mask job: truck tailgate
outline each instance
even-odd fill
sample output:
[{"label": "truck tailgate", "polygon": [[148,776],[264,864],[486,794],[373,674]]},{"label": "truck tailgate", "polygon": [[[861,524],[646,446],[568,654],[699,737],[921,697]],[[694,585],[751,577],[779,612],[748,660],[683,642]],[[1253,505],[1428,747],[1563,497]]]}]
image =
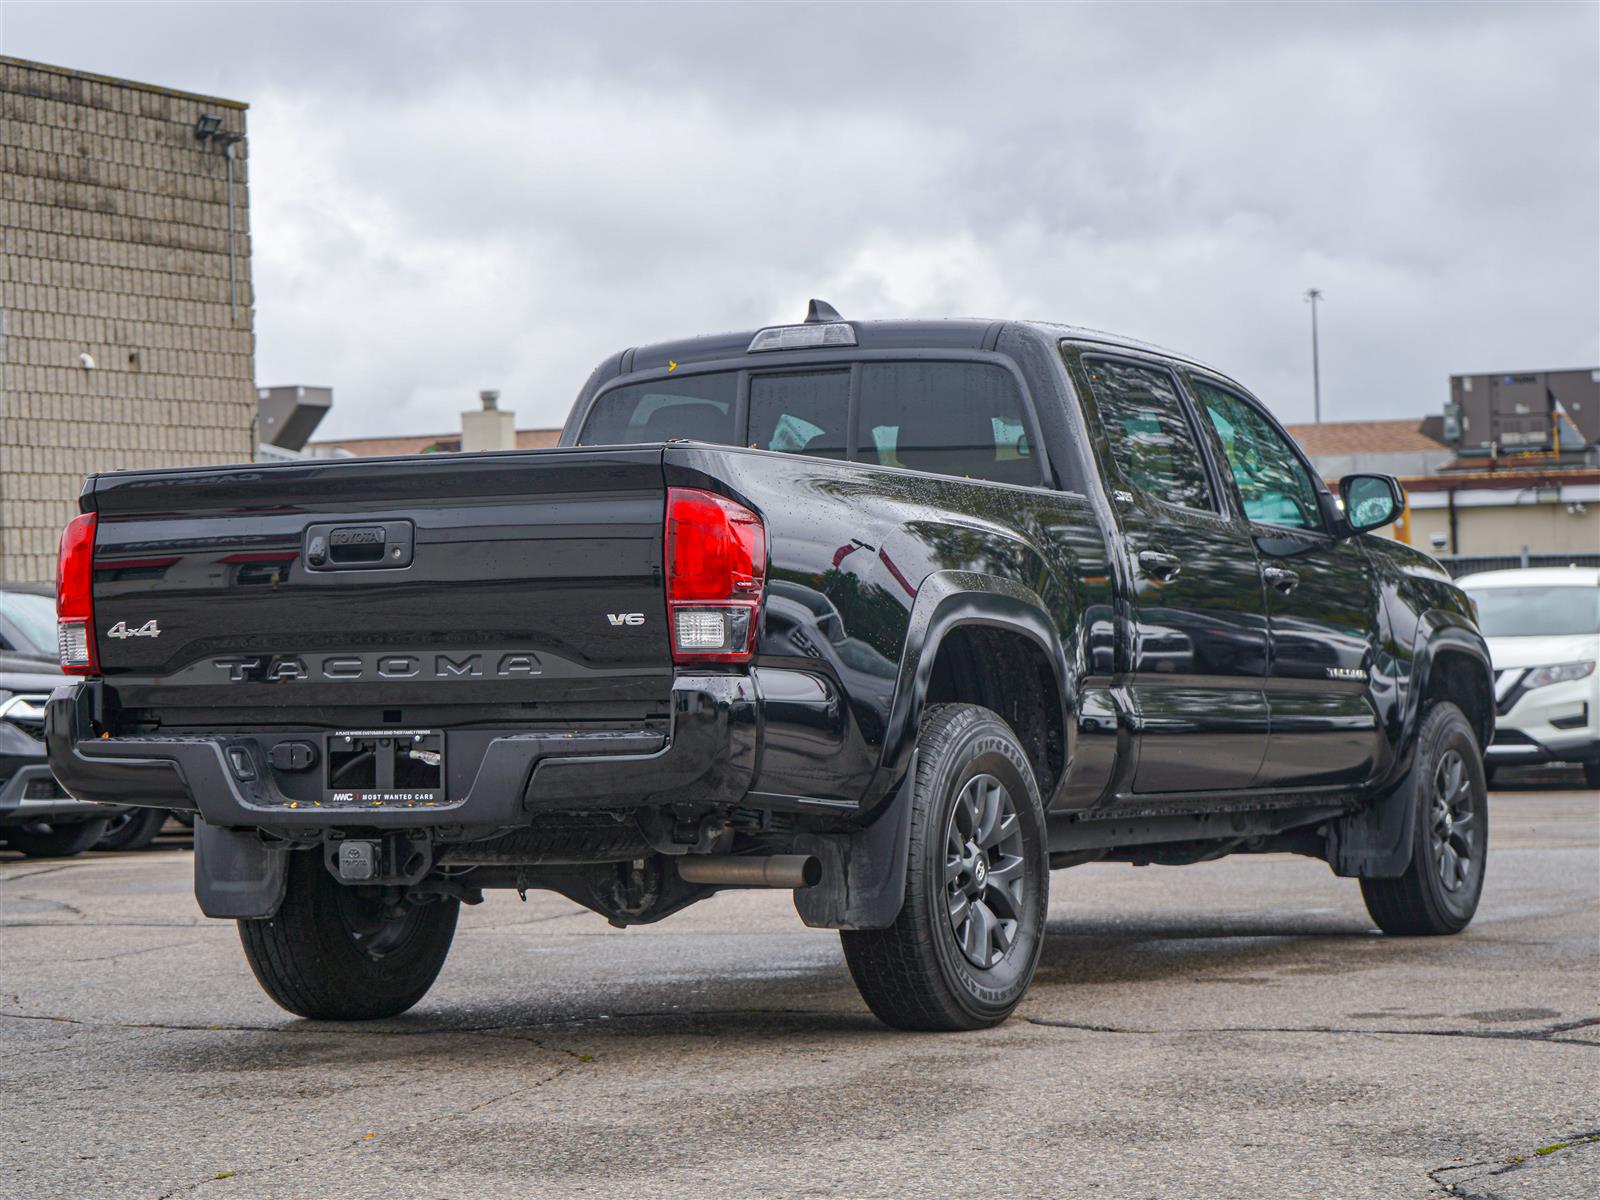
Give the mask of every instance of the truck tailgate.
[{"label": "truck tailgate", "polygon": [[327,461],[110,475],[93,479],[87,499],[98,514],[94,566],[94,620],[102,672],[124,706],[325,707],[664,700],[672,683],[662,575],[664,489],[660,448],[557,449],[505,454]]}]

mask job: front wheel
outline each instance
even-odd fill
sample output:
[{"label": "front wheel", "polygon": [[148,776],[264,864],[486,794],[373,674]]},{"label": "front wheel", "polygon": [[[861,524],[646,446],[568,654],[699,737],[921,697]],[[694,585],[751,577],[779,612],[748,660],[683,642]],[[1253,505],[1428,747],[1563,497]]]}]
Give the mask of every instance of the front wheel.
[{"label": "front wheel", "polygon": [[904,904],[894,924],[885,930],[841,931],[846,962],[865,1002],[884,1023],[906,1030],[971,1030],[1000,1024],[1018,1006],[1031,981],[1041,952],[1048,897],[1048,864],[1044,813],[1033,771],[1012,729],[992,711],[972,705],[941,705],[927,710],[919,734]]},{"label": "front wheel", "polygon": [[106,817],[71,823],[54,823],[8,829],[0,832],[10,847],[29,857],[73,857],[93,847],[102,836],[108,824]]},{"label": "front wheel", "polygon": [[383,889],[341,885],[324,867],[319,851],[291,852],[284,901],[275,917],[237,922],[246,957],[263,990],[281,1007],[301,1017],[329,1020],[366,1020],[395,1016],[414,1006],[429,990],[448,956],[457,921],[459,901],[446,897],[392,904]]},{"label": "front wheel", "polygon": [[1473,729],[1459,708],[1445,701],[1431,707],[1421,726],[1414,765],[1413,802],[1416,806],[1411,860],[1404,874],[1396,878],[1364,878],[1360,881],[1364,901],[1373,920],[1385,933],[1396,935],[1437,935],[1458,933],[1471,922],[1479,902],[1484,881],[1488,840],[1488,799],[1481,756]]}]

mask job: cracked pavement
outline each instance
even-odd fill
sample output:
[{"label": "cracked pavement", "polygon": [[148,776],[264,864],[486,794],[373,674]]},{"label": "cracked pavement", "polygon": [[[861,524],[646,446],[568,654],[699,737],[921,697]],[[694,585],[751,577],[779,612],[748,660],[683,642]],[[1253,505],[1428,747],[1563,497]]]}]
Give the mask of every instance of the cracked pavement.
[{"label": "cracked pavement", "polygon": [[620,932],[556,896],[500,894],[463,913],[454,952],[433,992],[407,1017],[363,1026],[301,1022],[270,1005],[249,975],[232,924],[203,920],[191,898],[188,853],[172,849],[41,864],[0,851],[0,1197],[266,1197],[906,1196],[1285,1197],[1550,1200],[1600,1193],[1600,795],[1551,788],[1494,794],[1488,884],[1477,922],[1457,939],[1385,939],[1372,930],[1355,886],[1309,860],[1263,855],[1175,869],[1093,865],[1054,874],[1049,936],[1038,978],[1018,1017],[997,1030],[965,1035],[904,1035],[880,1028],[857,1000],[833,934],[803,928],[783,893],[727,893],[659,925]]}]

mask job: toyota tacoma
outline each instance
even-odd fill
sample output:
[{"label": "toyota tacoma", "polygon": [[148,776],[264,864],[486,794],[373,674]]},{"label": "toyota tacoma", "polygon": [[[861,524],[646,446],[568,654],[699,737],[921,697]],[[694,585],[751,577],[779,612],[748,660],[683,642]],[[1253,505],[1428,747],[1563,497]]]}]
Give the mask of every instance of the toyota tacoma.
[{"label": "toyota tacoma", "polygon": [[1012,321],[849,321],[814,301],[803,323],[631,348],[604,360],[580,391],[556,449],[131,471],[89,477],[60,549],[57,627],[63,668],[83,678],[53,692],[46,717],[51,766],[74,797],[196,812],[195,893],[205,914],[237,920],[247,960],[273,1000],[306,1018],[384,1018],[417,1003],[442,969],[462,905],[491,889],[552,889],[622,926],[655,921],[725,888],[788,888],[805,924],[840,929],[845,959],[867,1005],[890,1026],[946,1030],[994,1025],[1019,1004],[1039,962],[1052,871],[1096,861],[1183,866],[1238,853],[1302,853],[1357,881],[1373,920],[1391,935],[1454,934],[1472,920],[1485,875],[1487,813],[1482,755],[1496,719],[1490,660],[1468,599],[1431,558],[1374,533],[1402,512],[1400,485],[1387,475],[1347,475],[1335,496],[1268,410],[1231,377],[1184,355],[1075,327]]}]

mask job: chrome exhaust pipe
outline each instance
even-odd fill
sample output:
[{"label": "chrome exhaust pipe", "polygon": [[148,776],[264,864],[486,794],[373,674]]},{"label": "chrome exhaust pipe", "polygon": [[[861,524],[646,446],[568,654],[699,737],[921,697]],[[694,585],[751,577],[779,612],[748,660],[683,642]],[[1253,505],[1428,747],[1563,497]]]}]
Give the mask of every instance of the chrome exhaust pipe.
[{"label": "chrome exhaust pipe", "polygon": [[822,871],[819,859],[812,855],[793,854],[758,857],[754,856],[683,856],[675,859],[680,877],[689,883],[792,889],[811,887],[820,882]]}]

